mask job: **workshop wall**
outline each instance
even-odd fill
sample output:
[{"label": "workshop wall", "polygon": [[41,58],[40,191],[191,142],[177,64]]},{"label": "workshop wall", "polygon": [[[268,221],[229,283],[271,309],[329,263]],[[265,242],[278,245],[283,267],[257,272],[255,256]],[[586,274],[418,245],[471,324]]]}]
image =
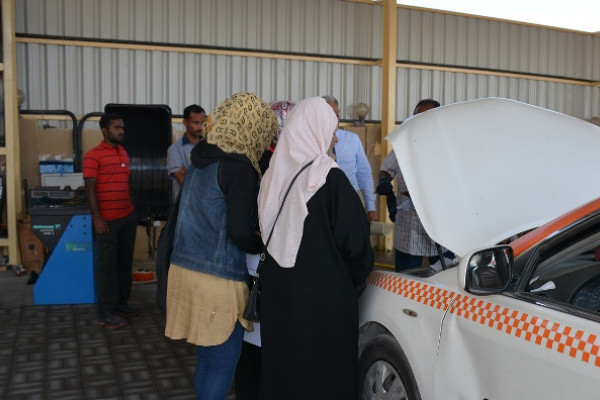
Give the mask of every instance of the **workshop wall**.
[{"label": "workshop wall", "polygon": [[[338,0],[195,0],[139,2],[134,0],[72,1],[29,0],[16,2],[17,66],[18,85],[26,94],[24,109],[66,109],[78,115],[102,110],[105,103],[166,104],[178,115],[188,103],[199,103],[209,111],[234,91],[250,90],[269,101],[289,100],[296,101],[309,96],[332,94],[340,99],[342,119],[354,119],[353,104],[365,102],[372,108],[367,120],[381,120],[381,66],[359,64],[382,59],[382,6]],[[445,104],[485,97],[504,97],[525,102],[586,119],[600,115],[600,36],[591,34],[475,17],[400,7],[398,12],[396,107],[395,118],[398,122],[410,116],[418,98],[433,97]],[[272,57],[252,56],[256,52],[274,52]],[[89,40],[89,45],[73,45],[71,40]],[[126,48],[137,44],[153,45],[157,48]],[[92,41],[108,41],[108,46],[97,47]],[[249,51],[245,55],[233,54],[237,51]],[[303,61],[298,56],[313,57]]]}]

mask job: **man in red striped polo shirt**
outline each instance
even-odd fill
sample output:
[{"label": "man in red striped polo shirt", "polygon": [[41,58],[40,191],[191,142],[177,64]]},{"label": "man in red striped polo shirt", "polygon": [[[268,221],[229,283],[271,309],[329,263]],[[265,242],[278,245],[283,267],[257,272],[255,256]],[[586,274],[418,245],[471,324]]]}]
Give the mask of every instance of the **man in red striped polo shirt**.
[{"label": "man in red striped polo shirt", "polygon": [[130,317],[138,314],[138,310],[127,306],[131,290],[132,278],[131,270],[137,225],[137,218],[133,204],[130,185],[130,171],[128,154],[121,144],[124,138],[124,122],[118,114],[105,114],[100,120],[100,127],[104,140],[85,154],[83,162],[83,173],[87,198],[93,218],[95,265],[95,284],[99,307],[99,324],[115,330],[128,324],[123,317]]}]

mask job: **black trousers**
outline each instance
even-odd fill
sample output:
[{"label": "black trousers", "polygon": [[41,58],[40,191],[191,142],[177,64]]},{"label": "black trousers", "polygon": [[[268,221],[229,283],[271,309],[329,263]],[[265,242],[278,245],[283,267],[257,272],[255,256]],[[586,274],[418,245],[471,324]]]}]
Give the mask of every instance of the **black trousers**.
[{"label": "black trousers", "polygon": [[262,366],[261,348],[243,341],[241,354],[236,367],[235,378],[235,395],[236,400],[259,400],[262,398],[261,381],[261,375],[260,371]]},{"label": "black trousers", "polygon": [[95,285],[100,313],[114,310],[118,305],[127,305],[131,291],[132,279],[132,264],[137,226],[137,216],[135,211],[129,215],[116,220],[108,221],[109,232],[101,235],[94,234],[95,272]]}]

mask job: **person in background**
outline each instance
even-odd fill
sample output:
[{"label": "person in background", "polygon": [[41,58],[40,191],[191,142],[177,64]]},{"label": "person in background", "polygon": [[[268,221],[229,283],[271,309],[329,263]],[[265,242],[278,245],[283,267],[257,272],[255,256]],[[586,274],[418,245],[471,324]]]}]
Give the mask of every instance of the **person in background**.
[{"label": "person in background", "polygon": [[[394,234],[395,264],[397,273],[402,270],[422,266],[423,258],[427,257],[430,265],[435,264],[439,259],[438,245],[430,238],[422,225],[410,196],[394,151],[392,150],[383,160],[379,176],[379,182],[376,193],[387,196],[387,205],[390,218],[395,224]],[[434,108],[440,107],[440,103],[432,99],[422,99],[415,107],[413,115],[428,111]],[[453,258],[453,254],[447,250],[439,247],[446,258]],[[396,181],[398,193],[396,198],[391,182],[394,177]]]},{"label": "person in background", "polygon": [[191,162],[182,189],[167,284],[166,336],[172,339],[184,339],[198,347],[195,375],[196,398],[207,400],[224,400],[229,392],[242,345],[244,329],[252,330],[252,322],[244,319],[242,315],[249,295],[246,253],[257,254],[262,248],[260,236],[256,233],[258,184],[261,174],[258,162],[278,128],[276,118],[268,104],[252,93],[242,92],[230,96],[211,113],[207,129],[207,139],[199,142],[191,152]]},{"label": "person in background", "polygon": [[[368,220],[371,221],[378,221],[378,217],[376,211],[376,197],[374,189],[372,170],[359,137],[355,133],[343,130],[338,127],[336,131],[336,136],[338,140],[333,149],[340,169],[344,172],[355,190],[361,192],[364,202]],[[339,102],[334,96],[323,96],[327,103],[331,106],[339,120],[340,115]]]},{"label": "person in background", "polygon": [[94,233],[95,283],[99,312],[99,324],[115,330],[128,324],[124,318],[138,315],[138,310],[128,306],[132,282],[132,264],[137,224],[137,218],[132,199],[132,193],[129,181],[131,173],[128,154],[121,144],[124,139],[125,131],[124,122],[118,114],[104,114],[99,123],[104,140],[85,154],[83,162],[83,174],[87,198],[93,220]]},{"label": "person in background", "polygon": [[[334,112],[322,97],[312,97],[296,104],[286,120],[268,169],[261,182],[259,197],[259,217],[261,234],[264,242],[272,235],[260,274],[261,296],[261,326],[263,398],[267,400],[322,399],[355,399],[357,380],[358,310],[357,287],[363,284],[373,266],[374,259],[370,243],[369,225],[359,197],[346,176],[327,152],[333,147],[338,120]],[[283,199],[295,175],[298,175],[284,203]]]},{"label": "person in background", "polygon": [[[261,377],[261,366],[262,364],[260,334],[260,323],[254,322],[254,327],[253,331],[245,331],[244,338],[240,358],[236,367],[235,378],[235,394],[236,400],[259,400],[262,398]],[[290,112],[295,104],[287,101],[278,101],[270,104],[271,108],[277,117],[278,126],[276,134],[268,148],[260,159],[259,163],[263,176],[269,166],[269,162],[276,147],[278,138],[283,128],[284,122]],[[251,275],[257,275],[256,271],[259,260],[259,254],[253,255],[247,254],[247,261],[248,267]]]},{"label": "person in background", "polygon": [[194,104],[186,107],[183,114],[183,123],[186,129],[184,135],[179,139],[170,145],[167,152],[167,171],[169,178],[172,182],[172,201],[173,203],[176,199],[190,164],[190,153],[193,147],[203,139],[203,128],[205,120],[205,110],[199,105]]},{"label": "person in background", "polygon": [[167,222],[162,229],[157,244],[155,262],[155,267],[157,283],[156,295],[158,308],[164,313],[166,312],[166,296],[168,272],[170,264],[170,256],[172,248],[172,239],[178,211],[177,197],[179,193],[190,164],[190,153],[194,146],[203,139],[204,124],[206,119],[205,110],[199,106],[194,104],[184,108],[183,121],[186,130],[183,136],[169,146],[167,153],[167,169],[169,178],[172,182],[171,199],[171,205]]},{"label": "person in background", "polygon": [[276,147],[278,139],[283,127],[283,124],[287,116],[294,106],[296,104],[288,101],[279,101],[270,103],[271,108],[275,114],[277,118],[278,126],[276,133],[269,146],[267,150],[263,154],[259,162],[260,167],[264,174],[269,166],[269,162]]}]

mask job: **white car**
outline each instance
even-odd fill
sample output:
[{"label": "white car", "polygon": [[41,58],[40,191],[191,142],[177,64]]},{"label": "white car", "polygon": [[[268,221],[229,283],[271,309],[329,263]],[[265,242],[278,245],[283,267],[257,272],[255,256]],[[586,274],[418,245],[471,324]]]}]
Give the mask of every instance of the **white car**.
[{"label": "white car", "polygon": [[[505,99],[484,99],[441,107],[410,118],[389,136],[413,201],[424,226],[433,239],[459,256],[440,273],[423,267],[399,273],[374,270],[360,299],[359,320],[360,399],[464,399],[468,400],[575,399],[600,399],[600,210],[600,128],[589,123],[551,111]],[[506,245],[497,244],[533,228],[529,233]]]}]

